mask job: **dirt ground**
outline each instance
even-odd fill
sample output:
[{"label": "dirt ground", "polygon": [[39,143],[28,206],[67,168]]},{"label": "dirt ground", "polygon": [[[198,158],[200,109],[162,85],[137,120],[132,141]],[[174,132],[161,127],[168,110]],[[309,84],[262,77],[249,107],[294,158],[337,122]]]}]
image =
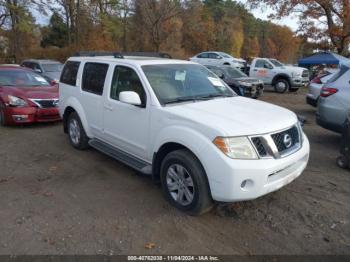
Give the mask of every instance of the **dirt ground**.
[{"label": "dirt ground", "polygon": [[63,131],[61,123],[16,127],[0,128],[0,254],[194,254],[350,254],[350,172],[338,168],[335,164],[341,136],[316,126],[314,118],[315,109],[305,104],[305,90],[300,90],[297,94],[289,93],[281,95],[266,91],[262,99],[288,108],[306,117],[307,121],[304,129],[311,143],[311,155],[309,165],[305,171],[297,180],[278,191],[253,201],[226,205],[220,205],[209,213],[199,217],[191,217],[177,211],[164,200],[160,187],[152,182],[150,178],[138,174],[133,170],[103,154],[92,149],[83,152],[72,149]]}]

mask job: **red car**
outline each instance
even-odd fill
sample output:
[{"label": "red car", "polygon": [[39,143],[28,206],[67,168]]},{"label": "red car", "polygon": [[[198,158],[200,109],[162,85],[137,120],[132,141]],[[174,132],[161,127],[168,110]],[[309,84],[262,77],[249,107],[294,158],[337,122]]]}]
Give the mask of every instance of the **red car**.
[{"label": "red car", "polygon": [[0,66],[0,125],[15,125],[27,123],[59,121],[60,119],[58,108],[59,95],[58,90],[58,85],[50,85],[43,77],[28,69],[22,67]]}]

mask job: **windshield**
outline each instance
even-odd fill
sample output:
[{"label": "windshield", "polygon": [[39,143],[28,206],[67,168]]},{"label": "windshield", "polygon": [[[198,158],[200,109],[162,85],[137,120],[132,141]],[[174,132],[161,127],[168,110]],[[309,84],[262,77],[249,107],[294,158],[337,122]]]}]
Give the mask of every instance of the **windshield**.
[{"label": "windshield", "polygon": [[221,52],[219,52],[220,55],[226,58],[233,58],[233,57],[225,53]]},{"label": "windshield", "polygon": [[180,102],[194,100],[192,101],[212,99],[216,97],[221,97],[234,96],[234,94],[226,84],[214,74],[204,67],[200,65],[188,64],[164,64],[160,65],[149,65],[141,66],[152,88],[161,104],[175,103]]},{"label": "windshield", "polygon": [[0,86],[19,86],[23,87],[42,86],[49,86],[49,83],[41,76],[37,74],[30,71],[14,70],[1,70],[0,73]]},{"label": "windshield", "polygon": [[282,63],[277,60],[273,59],[268,60],[275,66],[277,67],[281,67],[284,66]]},{"label": "windshield", "polygon": [[237,69],[232,67],[228,67],[227,69],[226,67],[226,70],[230,77],[235,78],[247,77],[248,76],[241,71]]},{"label": "windshield", "polygon": [[47,64],[42,64],[42,66],[45,72],[61,72],[63,68],[63,65],[59,63],[51,63]]}]

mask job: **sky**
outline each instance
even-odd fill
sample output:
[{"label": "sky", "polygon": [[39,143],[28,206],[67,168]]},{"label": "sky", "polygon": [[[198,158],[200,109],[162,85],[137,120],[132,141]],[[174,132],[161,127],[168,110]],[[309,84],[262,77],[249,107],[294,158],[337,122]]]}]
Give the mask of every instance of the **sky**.
[{"label": "sky", "polygon": [[[291,16],[283,18],[280,20],[272,20],[272,23],[273,22],[280,25],[285,25],[289,27],[294,31],[296,31],[298,27],[298,18]],[[271,20],[267,17],[274,11],[269,7],[264,7],[264,9],[258,9],[250,10],[251,13],[257,18],[259,18],[263,20]],[[35,15],[36,21],[37,23],[45,25],[48,24],[50,15],[46,16],[42,14],[35,10],[32,10],[34,17]],[[249,7],[246,4],[247,0],[237,0],[235,1],[240,2],[245,5],[247,6],[246,7],[249,11]]]},{"label": "sky", "polygon": [[[291,15],[291,16],[286,17],[279,20],[273,20],[271,21],[273,22],[280,25],[284,25],[289,27],[294,31],[296,31],[298,28],[298,18]],[[262,9],[261,8],[250,10],[250,12],[257,18],[259,18],[263,20],[271,20],[267,17],[274,11],[269,7],[267,6]],[[235,0],[245,5],[246,9],[248,9],[249,11],[249,6],[245,3],[247,3],[247,0]]]}]

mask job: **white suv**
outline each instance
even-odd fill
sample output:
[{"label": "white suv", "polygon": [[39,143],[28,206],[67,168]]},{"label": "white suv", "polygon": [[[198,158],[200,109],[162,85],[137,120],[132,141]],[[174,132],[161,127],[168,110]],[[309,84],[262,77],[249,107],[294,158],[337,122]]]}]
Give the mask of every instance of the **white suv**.
[{"label": "white suv", "polygon": [[309,158],[309,142],[302,130],[295,114],[288,110],[271,104],[237,96],[223,81],[203,66],[192,62],[167,59],[124,57],[118,56],[71,57],[66,63],[61,76],[60,85],[60,113],[64,122],[64,131],[68,134],[71,145],[79,150],[91,146],[128,165],[143,173],[151,175],[155,181],[160,181],[166,198],[178,209],[194,215],[208,211],[212,206],[214,201],[229,202],[253,199],[279,189],[292,181],[300,175],[306,166]]}]

